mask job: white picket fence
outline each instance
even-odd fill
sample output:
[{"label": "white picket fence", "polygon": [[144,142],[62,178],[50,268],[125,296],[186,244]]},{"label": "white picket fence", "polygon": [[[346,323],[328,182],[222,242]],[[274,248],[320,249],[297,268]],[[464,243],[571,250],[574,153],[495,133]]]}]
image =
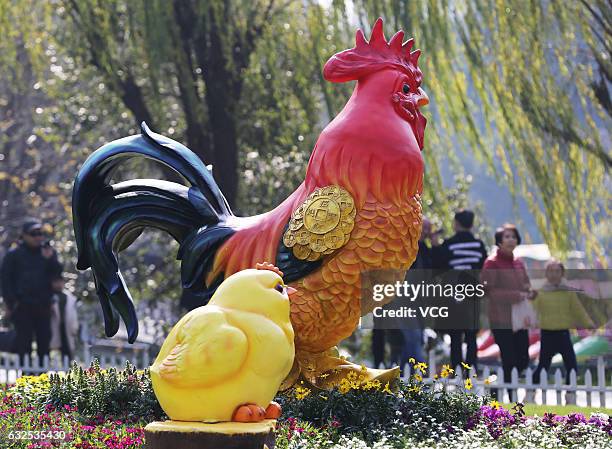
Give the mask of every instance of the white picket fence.
[{"label": "white picket fence", "polygon": [[[499,401],[509,403],[518,402],[552,405],[575,404],[582,406],[607,407],[612,409],[612,387],[606,386],[606,377],[609,377],[612,384],[612,373],[607,370],[603,357],[598,357],[596,367],[596,382],[591,370],[586,370],[583,383],[578,385],[575,371],[570,374],[570,383],[566,384],[560,369],[555,370],[551,380],[545,370],[540,373],[540,383],[534,385],[531,381],[533,370],[529,368],[521,378],[515,368],[511,375],[511,381],[506,384],[503,380],[503,371],[501,367],[493,368],[485,367],[480,375],[475,377],[473,368],[468,374],[474,387],[468,393],[483,395],[497,389]],[[73,363],[66,358],[62,360],[60,356],[45,357],[41,366],[36,355],[31,358],[27,356],[21,366],[18,355],[0,352],[0,383],[14,383],[16,379],[25,373],[36,374],[47,372],[67,371]],[[434,375],[442,368],[437,365],[433,350],[429,355],[428,368],[422,382],[426,384],[435,384],[437,388],[451,390],[465,387],[462,367],[455,367],[455,375],[451,377],[434,379]],[[139,357],[129,358],[121,354],[100,355],[99,361],[102,368],[116,367],[121,369],[128,360],[138,368],[149,367],[150,361],[147,351],[142,351]],[[77,363],[87,368],[93,359],[86,350]],[[404,381],[411,376],[411,366],[407,364],[404,373]]]},{"label": "white picket fence", "polygon": [[[454,369],[454,375],[451,377],[434,379],[434,375],[442,368],[437,365],[433,352],[430,352],[427,372],[427,377],[423,376],[423,383],[436,385],[436,388],[452,390],[459,388],[464,389],[465,380],[469,377],[472,381],[473,388],[468,393],[483,395],[497,390],[498,401],[508,403],[520,402],[550,405],[576,405],[580,406],[612,408],[612,387],[606,385],[606,378],[609,377],[612,384],[612,372],[606,369],[606,365],[602,356],[597,359],[596,370],[596,383],[590,369],[585,370],[584,383],[578,384],[575,370],[570,373],[570,381],[567,385],[560,369],[556,369],[551,379],[544,369],[540,374],[540,383],[532,384],[532,375],[535,370],[528,367],[520,378],[517,369],[513,369],[510,382],[504,382],[503,370],[501,366],[494,368],[486,366],[478,377],[472,368],[464,378],[464,370],[459,366]],[[411,366],[407,364],[404,373],[404,381],[411,377]]]},{"label": "white picket fence", "polygon": [[[53,372],[68,371],[73,363],[66,357],[62,358],[60,355],[45,356],[41,365],[37,354],[30,357],[26,355],[21,365],[18,355],[10,353],[0,352],[0,383],[14,383],[17,378],[25,374],[35,375],[47,372]],[[139,369],[149,367],[150,361],[147,351],[143,351],[140,357],[129,358],[121,354],[108,354],[97,357],[102,368],[108,368],[112,367],[123,368],[128,360]],[[84,356],[77,360],[78,364],[84,367],[89,367],[93,358],[86,350]]]}]

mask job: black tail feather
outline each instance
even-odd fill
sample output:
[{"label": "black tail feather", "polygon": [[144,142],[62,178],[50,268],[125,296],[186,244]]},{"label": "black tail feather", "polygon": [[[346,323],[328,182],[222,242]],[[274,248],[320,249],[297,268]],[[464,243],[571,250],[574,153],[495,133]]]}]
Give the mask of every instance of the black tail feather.
[{"label": "black tail feather", "polygon": [[187,238],[181,246],[179,250],[178,258],[182,261],[181,268],[181,275],[183,282],[183,288],[196,291],[201,290],[204,286],[202,282],[205,273],[209,271],[212,265],[216,251],[221,244],[236,231],[233,228],[225,226],[216,226],[209,228],[201,228]]},{"label": "black tail feather", "polygon": [[[138,324],[133,302],[118,266],[117,254],[135,241],[145,227],[152,227],[168,232],[181,244],[179,257],[182,261],[182,279],[185,287],[196,290],[205,288],[203,276],[211,264],[216,250],[223,241],[236,231],[224,224],[232,212],[208,169],[194,153],[179,143],[151,132],[143,122],[142,135],[128,137],[112,142],[100,148],[87,159],[76,178],[73,193],[73,218],[79,256],[77,266],[81,270],[91,267],[104,314],[106,336],[113,336],[119,328],[119,316],[126,323],[129,342],[135,341],[138,331]],[[114,170],[123,162],[132,157],[143,157],[153,159],[170,167],[185,179],[192,187],[166,181],[141,179],[109,185]]]}]

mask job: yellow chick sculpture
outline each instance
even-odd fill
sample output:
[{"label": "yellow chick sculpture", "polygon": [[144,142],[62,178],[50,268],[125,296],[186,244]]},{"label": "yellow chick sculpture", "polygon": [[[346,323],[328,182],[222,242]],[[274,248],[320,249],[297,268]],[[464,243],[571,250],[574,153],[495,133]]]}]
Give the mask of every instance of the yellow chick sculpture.
[{"label": "yellow chick sculpture", "polygon": [[294,333],[290,320],[289,296],[296,290],[284,284],[281,271],[272,264],[257,264],[257,268],[240,271],[227,278],[218,288],[208,305],[197,308],[186,314],[171,330],[150,370],[153,388],[162,408],[172,420],[183,421],[218,422],[226,421],[253,422],[280,417],[280,407],[272,401],[281,383],[291,370],[294,359]]}]

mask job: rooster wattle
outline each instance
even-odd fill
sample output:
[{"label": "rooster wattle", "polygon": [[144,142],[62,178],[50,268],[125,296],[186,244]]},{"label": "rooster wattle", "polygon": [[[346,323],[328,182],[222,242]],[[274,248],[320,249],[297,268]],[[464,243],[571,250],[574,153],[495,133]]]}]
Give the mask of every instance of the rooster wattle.
[{"label": "rooster wattle", "polygon": [[[353,332],[362,313],[360,302],[361,272],[374,269],[407,270],[416,256],[422,218],[420,200],[423,182],[422,150],[426,120],[418,109],[429,102],[420,85],[422,76],[418,66],[419,50],[411,52],[413,39],[403,42],[404,32],[399,30],[388,42],[384,36],[382,19],[377,19],[368,43],[361,30],[357,31],[355,47],[332,56],[324,67],[323,75],[330,82],[357,81],[353,94],[342,111],[322,132],[311,155],[304,182],[278,207],[264,214],[252,217],[235,217],[209,171],[197,156],[181,144],[151,132],[143,125],[142,134],[111,142],[94,152],[83,165],[76,179],[73,194],[73,216],[79,254],[78,269],[85,269],[91,266],[105,317],[106,332],[109,337],[118,332],[119,316],[125,321],[130,341],[134,341],[138,331],[138,323],[131,298],[118,268],[117,253],[131,244],[147,225],[167,231],[180,243],[179,255],[183,287],[209,298],[224,278],[263,261],[272,261],[285,273],[284,280],[299,291],[291,297],[291,321],[295,331],[296,363],[286,385],[292,383],[300,373],[314,385],[326,385],[344,371],[356,368],[336,356],[333,347]],[[163,163],[177,172],[190,183],[190,187],[171,182],[142,179],[110,185],[109,181],[116,166],[124,160],[135,156],[149,157]],[[382,372],[372,369],[367,377],[385,378],[396,374],[397,370]]]}]

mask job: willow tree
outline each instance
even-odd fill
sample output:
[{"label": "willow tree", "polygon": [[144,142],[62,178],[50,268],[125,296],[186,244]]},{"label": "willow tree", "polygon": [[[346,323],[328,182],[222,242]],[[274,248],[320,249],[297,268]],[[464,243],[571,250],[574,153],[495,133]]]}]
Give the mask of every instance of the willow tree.
[{"label": "willow tree", "polygon": [[146,121],[155,129],[176,117],[165,100],[169,97],[178,101],[170,104],[179,106],[181,114],[172,129],[181,128],[187,144],[205,161],[213,165],[219,184],[230,203],[235,204],[238,188],[239,148],[239,106],[245,81],[245,74],[251,63],[252,55],[265,30],[276,17],[287,9],[287,4],[278,5],[272,0],[250,1],[215,1],[155,0],[148,2],[133,2],[121,0],[94,2],[87,0],[63,0],[64,17],[72,32],[67,44],[84,63],[92,65],[105,77],[109,86],[122,100],[137,122]]},{"label": "willow tree", "polygon": [[[477,158],[494,174],[502,178],[514,195],[525,198],[544,238],[555,251],[562,252],[576,245],[585,247],[592,255],[603,256],[604,250],[593,231],[601,222],[609,223],[609,170],[612,163],[607,130],[612,129],[612,111],[608,86],[612,78],[612,7],[607,1],[552,2],[541,0],[526,0],[510,3],[499,0],[470,0],[459,2],[436,0],[409,2],[389,0],[358,0],[350,3],[358,18],[365,25],[380,15],[395,29],[404,28],[423,50],[424,85],[431,98],[431,116],[426,155],[429,171],[427,190],[431,196],[440,184],[438,163],[445,158],[456,160],[457,151],[467,152]],[[332,6],[339,11],[346,11],[346,2],[335,1]]]},{"label": "willow tree", "polygon": [[[454,2],[435,0],[408,2],[387,0],[346,2],[335,0],[327,7],[318,2],[156,0],[146,2],[63,0],[41,12],[40,2],[24,0],[17,2],[0,2],[12,10],[36,10],[38,14],[9,19],[10,30],[23,35],[21,23],[37,18],[54,51],[67,56],[46,66],[64,65],[63,73],[81,78],[56,79],[55,89],[46,89],[47,100],[55,109],[48,125],[67,134],[71,123],[79,124],[67,141],[62,133],[53,137],[57,152],[67,143],[81,150],[75,154],[77,164],[102,141],[135,132],[141,119],[149,122],[154,129],[186,143],[214,168],[214,173],[226,195],[245,213],[263,212],[277,203],[299,183],[309,154],[322,127],[338,112],[350,94],[352,85],[332,85],[323,81],[320,69],[331,54],[353,45],[355,27],[367,29],[379,14],[385,18],[388,29],[405,29],[423,50],[424,83],[432,100],[428,110],[426,206],[440,216],[464,197],[464,184],[448,195],[440,194],[444,185],[438,163],[446,158],[461,175],[460,150],[480,160],[491,173],[497,174],[516,196],[525,196],[547,242],[560,251],[576,245],[602,250],[591,230],[597,222],[608,220],[609,153],[601,129],[610,128],[610,8],[606,2],[558,2],[523,0],[508,8],[501,0]],[[40,35],[24,34],[25,48],[32,49]]]}]

